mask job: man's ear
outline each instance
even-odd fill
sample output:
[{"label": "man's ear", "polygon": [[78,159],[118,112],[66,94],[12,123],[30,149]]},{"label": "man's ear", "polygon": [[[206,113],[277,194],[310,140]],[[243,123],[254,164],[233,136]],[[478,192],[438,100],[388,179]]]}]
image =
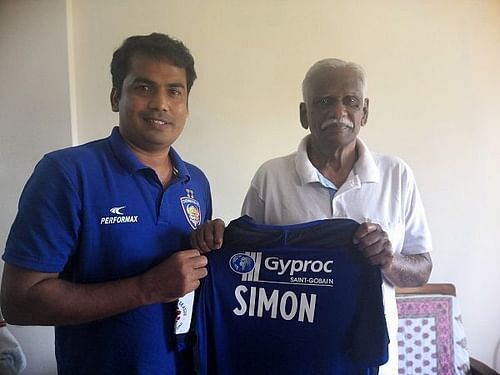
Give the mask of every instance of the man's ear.
[{"label": "man's ear", "polygon": [[366,98],[364,99],[363,114],[361,125],[363,126],[366,125],[368,117],[369,109],[369,100],[370,99]]},{"label": "man's ear", "polygon": [[114,86],[111,91],[110,96],[111,107],[113,112],[119,112],[119,102],[120,96],[117,89]]},{"label": "man's ear", "polygon": [[307,111],[306,104],[303,102],[301,102],[299,106],[300,120],[301,124],[304,129],[308,129]]}]

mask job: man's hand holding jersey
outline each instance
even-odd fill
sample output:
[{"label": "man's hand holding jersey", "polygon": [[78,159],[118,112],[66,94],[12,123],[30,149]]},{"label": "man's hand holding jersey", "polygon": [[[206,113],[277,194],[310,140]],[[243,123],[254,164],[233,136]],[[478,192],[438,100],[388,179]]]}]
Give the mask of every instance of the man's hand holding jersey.
[{"label": "man's hand holding jersey", "polygon": [[223,243],[223,237],[225,228],[225,224],[223,220],[218,218],[219,219],[210,220],[199,226],[191,235],[191,245],[195,248],[199,249],[201,253],[205,253],[212,250],[216,250],[221,248]]}]

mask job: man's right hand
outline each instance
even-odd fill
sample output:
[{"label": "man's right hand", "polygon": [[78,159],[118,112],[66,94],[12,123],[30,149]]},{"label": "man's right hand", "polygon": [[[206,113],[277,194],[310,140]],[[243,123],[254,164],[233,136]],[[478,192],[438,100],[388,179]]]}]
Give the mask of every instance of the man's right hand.
[{"label": "man's right hand", "polygon": [[209,220],[197,228],[191,235],[191,245],[195,248],[199,249],[203,253],[207,252],[221,248],[223,242],[223,238],[225,227],[225,222],[221,219],[217,219],[213,220]]}]

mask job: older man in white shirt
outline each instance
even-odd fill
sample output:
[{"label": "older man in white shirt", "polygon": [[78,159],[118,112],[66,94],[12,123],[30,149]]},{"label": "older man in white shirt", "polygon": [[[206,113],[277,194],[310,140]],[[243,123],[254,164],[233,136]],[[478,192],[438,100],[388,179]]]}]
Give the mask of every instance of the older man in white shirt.
[{"label": "older man in white shirt", "polygon": [[[324,59],[314,64],[306,74],[302,88],[304,101],[300,105],[300,120],[303,128],[311,131],[300,143],[296,153],[265,162],[255,174],[243,204],[242,213],[250,216],[258,223],[278,225],[296,224],[320,219],[343,218],[353,219],[362,224],[354,235],[353,242],[370,263],[381,267],[384,279],[383,285],[385,314],[390,337],[389,361],[380,368],[380,374],[393,375],[398,374],[397,333],[397,313],[395,297],[395,287],[418,286],[427,283],[432,267],[431,252],[431,238],[422,203],[412,171],[401,159],[371,152],[363,141],[358,138],[360,130],[367,123],[369,104],[365,71],[357,64],[337,59]],[[198,230],[193,236],[193,244],[203,250],[218,248],[222,243],[224,224],[221,220],[214,220]]]}]

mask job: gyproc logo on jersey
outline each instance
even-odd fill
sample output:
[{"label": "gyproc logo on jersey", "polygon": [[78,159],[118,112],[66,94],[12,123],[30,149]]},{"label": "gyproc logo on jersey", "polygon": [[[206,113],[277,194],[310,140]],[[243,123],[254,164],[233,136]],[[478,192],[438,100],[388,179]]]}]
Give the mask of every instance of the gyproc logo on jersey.
[{"label": "gyproc logo on jersey", "polygon": [[[242,275],[242,281],[272,284],[280,284],[310,287],[333,287],[333,260],[305,259],[289,259],[272,256],[262,259],[262,252],[246,252],[233,255],[229,262],[230,268],[235,272]],[[234,314],[261,317],[268,315],[274,319],[279,316],[285,320],[296,320],[300,322],[306,321],[310,323],[314,322],[317,293],[298,293],[293,290],[283,291],[279,289],[268,290],[264,287],[237,285],[234,292],[238,306],[232,310]]]},{"label": "gyproc logo on jersey", "polygon": [[246,252],[233,255],[230,260],[230,267],[233,271],[242,275],[242,281],[267,282],[271,282],[285,284],[320,285],[327,286],[333,286],[333,279],[331,275],[333,272],[333,260],[305,259],[293,259],[270,256],[262,259],[263,252]]},{"label": "gyproc logo on jersey", "polygon": [[105,216],[101,217],[100,222],[101,225],[117,224],[132,223],[137,223],[139,219],[138,220],[138,215],[126,215],[124,212],[126,206],[117,206],[113,207],[109,210],[114,216]]}]

